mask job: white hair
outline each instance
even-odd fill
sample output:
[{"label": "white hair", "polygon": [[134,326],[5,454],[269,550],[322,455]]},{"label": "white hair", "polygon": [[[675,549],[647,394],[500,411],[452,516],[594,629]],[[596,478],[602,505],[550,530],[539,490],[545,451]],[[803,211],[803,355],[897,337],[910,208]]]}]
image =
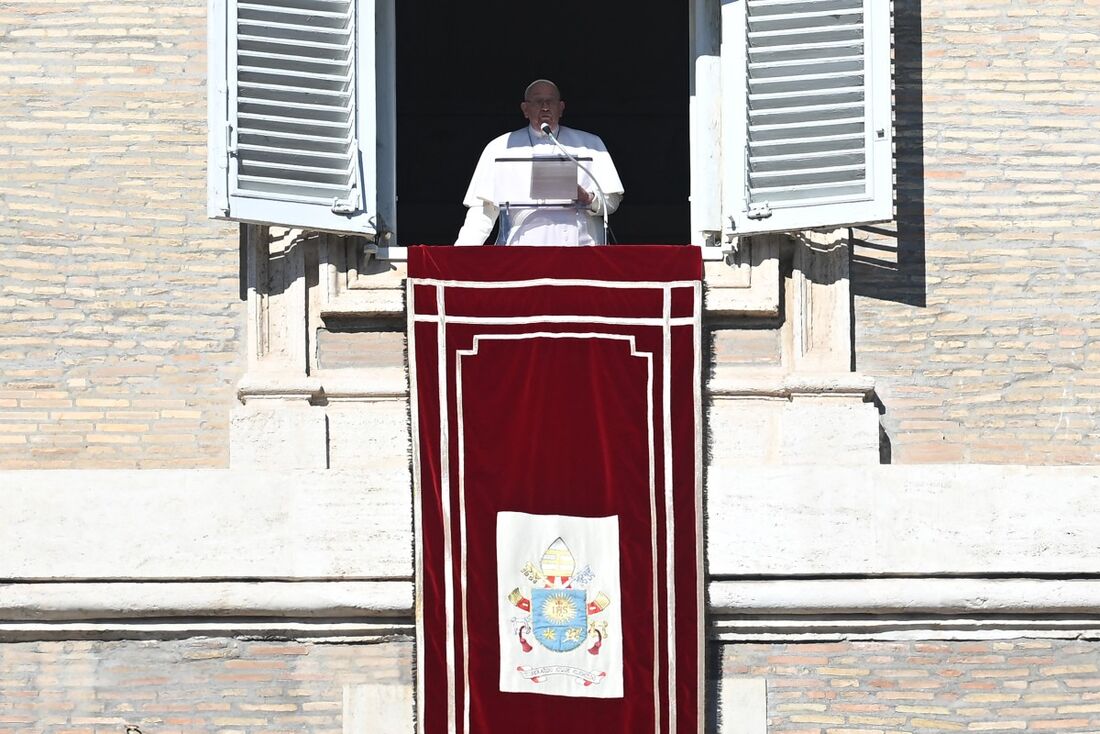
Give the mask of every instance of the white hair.
[{"label": "white hair", "polygon": [[552,81],[547,79],[540,79],[533,80],[526,88],[524,94],[524,100],[528,102],[532,88],[538,85],[543,84],[552,86],[560,98],[561,95],[560,90],[556,84]]}]

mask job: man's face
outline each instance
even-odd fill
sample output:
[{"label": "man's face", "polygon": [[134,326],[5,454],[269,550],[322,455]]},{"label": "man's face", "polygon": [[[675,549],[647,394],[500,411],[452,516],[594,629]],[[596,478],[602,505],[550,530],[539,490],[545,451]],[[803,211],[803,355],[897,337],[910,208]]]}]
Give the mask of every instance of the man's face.
[{"label": "man's face", "polygon": [[546,84],[538,84],[531,88],[526,100],[521,104],[521,110],[529,122],[530,126],[538,130],[543,123],[548,123],[553,129],[557,129],[565,104],[561,99],[558,91],[554,86]]}]

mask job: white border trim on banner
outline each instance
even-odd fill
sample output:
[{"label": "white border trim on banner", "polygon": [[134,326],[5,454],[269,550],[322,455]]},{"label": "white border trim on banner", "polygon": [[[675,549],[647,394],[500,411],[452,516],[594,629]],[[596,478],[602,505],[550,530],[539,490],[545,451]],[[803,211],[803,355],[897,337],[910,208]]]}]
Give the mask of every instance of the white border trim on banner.
[{"label": "white border trim on banner", "polygon": [[694,383],[692,387],[692,396],[695,402],[695,575],[696,579],[695,614],[695,627],[698,632],[695,662],[696,732],[703,734],[706,714],[706,590],[706,541],[703,514],[703,283],[694,283],[694,301],[692,316],[695,322],[692,349],[694,356]]},{"label": "white border trim on banner", "polygon": [[675,559],[675,523],[673,489],[671,401],[670,363],[671,359],[671,288],[665,288],[662,293],[662,407],[663,449],[664,461],[663,470],[665,509],[666,557],[666,614],[669,637],[668,649],[669,731],[674,734],[677,730],[676,723],[676,697],[677,685],[676,648]]},{"label": "white border trim on banner", "polygon": [[691,280],[679,281],[613,281],[586,279],[573,279],[543,278],[513,281],[464,281],[428,278],[411,278],[407,280],[414,285],[441,286],[448,288],[475,289],[525,288],[542,286],[563,287],[593,287],[617,289],[653,289],[662,290],[668,288],[691,288],[697,285],[698,281]]},{"label": "white border trim on banner", "polygon": [[[421,550],[423,541],[422,516],[423,489],[419,439],[420,431],[417,401],[418,390],[415,327],[415,311],[413,307],[414,285],[410,280],[406,285],[408,373],[410,402],[410,435],[412,458],[414,537],[414,567],[415,585],[413,597],[416,639],[414,645],[416,665],[416,707],[421,706],[425,696],[424,679],[424,620],[423,597],[420,591],[423,587],[424,579],[423,559]],[[425,734],[423,712],[416,710],[416,725],[418,734]]]},{"label": "white border trim on banner", "polygon": [[[647,318],[609,317],[590,315],[558,315],[548,314],[518,317],[486,317],[458,316],[447,314],[447,323],[473,325],[482,324],[505,325],[523,325],[535,323],[574,323],[643,326],[694,326],[694,317],[665,318]],[[422,315],[414,317],[417,323],[436,323],[437,317],[433,315]]]},{"label": "white border trim on banner", "polygon": [[[456,350],[456,399],[460,453],[459,496],[463,541],[460,551],[463,596],[464,650],[464,678],[467,694],[464,703],[465,731],[469,731],[469,684],[468,631],[465,625],[469,613],[466,594],[465,495],[464,453],[464,400],[462,390],[462,370],[463,358],[478,355],[481,341],[515,341],[543,338],[603,339],[628,342],[631,356],[645,359],[647,368],[646,399],[647,410],[648,474],[650,505],[650,531],[652,560],[652,580],[654,612],[653,619],[654,647],[653,668],[659,672],[660,647],[658,593],[656,490],[653,412],[653,352],[638,352],[635,335],[588,332],[533,332],[522,334],[474,334],[471,350]],[[656,730],[660,731],[659,719],[660,699],[658,682],[655,674],[654,689],[655,711],[658,715]]]},{"label": "white border trim on banner", "polygon": [[446,624],[446,659],[448,726],[449,734],[456,734],[455,667],[453,607],[454,603],[453,556],[453,539],[451,529],[449,428],[448,411],[445,288],[437,284],[436,289],[437,323],[437,364],[440,422],[440,475],[444,554],[444,592]]},{"label": "white border trim on banner", "polygon": [[705,638],[705,532],[703,498],[703,461],[704,453],[702,385],[702,313],[703,301],[702,282],[695,282],[693,286],[694,295],[693,314],[694,323],[693,332],[693,375],[695,474],[696,571],[697,575],[696,627],[699,631],[697,642],[696,684],[697,690],[697,732],[704,732],[706,687],[705,674],[706,663]]}]

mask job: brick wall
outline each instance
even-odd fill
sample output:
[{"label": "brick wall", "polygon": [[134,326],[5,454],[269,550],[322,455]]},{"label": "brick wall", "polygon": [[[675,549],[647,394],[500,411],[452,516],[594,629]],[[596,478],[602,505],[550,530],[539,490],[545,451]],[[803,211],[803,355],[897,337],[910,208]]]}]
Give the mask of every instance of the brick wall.
[{"label": "brick wall", "polygon": [[878,392],[887,410],[883,420],[895,462],[1096,463],[1100,438],[1095,406],[1100,393],[1100,259],[1100,64],[1100,3],[1095,0],[896,0],[898,175],[898,221],[877,234],[858,230],[853,271],[858,369],[878,377]]},{"label": "brick wall", "polygon": [[205,219],[205,5],[197,1],[133,0],[104,4],[64,1],[11,3],[0,6],[0,191],[0,468],[219,466],[227,463],[227,426],[235,382],[241,373],[242,309],[238,297],[237,228]]},{"label": "brick wall", "polygon": [[767,680],[769,734],[880,734],[884,732],[1021,731],[1085,732],[1100,729],[1100,646],[1094,641],[1008,640],[991,642],[850,642],[819,644],[743,644],[722,646],[721,669],[725,677],[763,677]]},{"label": "brick wall", "polygon": [[[341,732],[342,686],[367,682],[411,685],[412,644],[344,645],[197,638],[171,641],[78,641],[0,643],[0,734],[34,731],[42,734],[120,732],[125,724],[136,724],[149,734],[160,732]],[[880,734],[884,732],[1021,731],[1085,732],[1100,729],[1100,648],[1095,641],[1021,639],[977,642],[851,642],[800,644],[728,644],[718,648],[722,676],[767,679],[769,734]]]},{"label": "brick wall", "polygon": [[[244,371],[235,228],[205,218],[205,6],[199,2],[133,1],[105,4],[60,1],[9,3],[0,9],[0,161],[0,468],[218,466],[227,463],[227,422],[235,381]],[[1084,463],[1097,461],[1100,433],[1094,406],[1100,394],[1100,266],[1093,250],[1100,236],[1100,3],[1096,0],[896,0],[898,171],[898,222],[875,231],[857,231],[852,283],[855,296],[857,368],[876,377],[894,462]]]},{"label": "brick wall", "polygon": [[0,644],[0,734],[91,734],[99,732],[121,734],[126,725],[135,725],[147,734],[206,732],[253,734],[264,732],[341,734],[343,685],[367,683],[411,685],[412,643],[325,645],[284,642],[253,642],[222,638],[196,639],[173,641],[73,641]]}]

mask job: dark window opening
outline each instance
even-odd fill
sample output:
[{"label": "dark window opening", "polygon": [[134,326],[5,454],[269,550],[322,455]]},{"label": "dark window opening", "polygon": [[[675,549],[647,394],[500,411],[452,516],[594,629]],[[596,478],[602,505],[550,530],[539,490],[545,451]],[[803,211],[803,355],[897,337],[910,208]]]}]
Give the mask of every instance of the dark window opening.
[{"label": "dark window opening", "polygon": [[452,244],[467,210],[461,203],[481,150],[493,137],[526,125],[519,108],[525,86],[535,78],[547,77],[559,84],[566,107],[563,124],[601,135],[611,153],[626,190],[623,203],[610,222],[618,243],[685,243],[690,240],[688,103],[689,97],[688,6],[677,2],[646,5],[644,23],[639,17],[637,4],[619,1],[604,3],[561,2],[549,5],[504,3],[496,0],[475,4],[400,0],[396,1],[397,62],[397,227],[400,244]]}]

